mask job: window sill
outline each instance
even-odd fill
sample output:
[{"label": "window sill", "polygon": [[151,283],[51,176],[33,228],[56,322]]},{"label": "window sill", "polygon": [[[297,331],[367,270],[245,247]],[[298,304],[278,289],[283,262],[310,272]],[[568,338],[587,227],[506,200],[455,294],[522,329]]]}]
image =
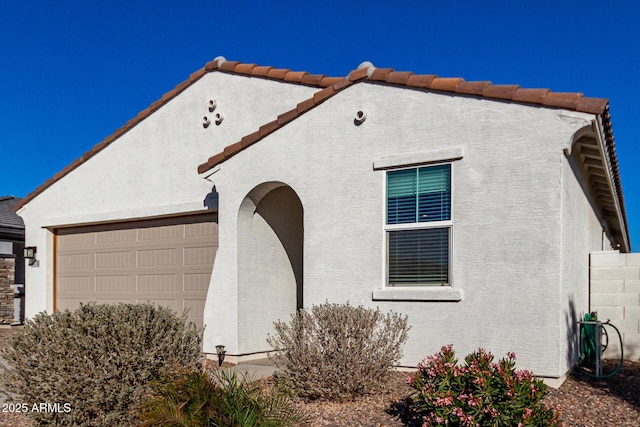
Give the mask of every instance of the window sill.
[{"label": "window sill", "polygon": [[462,300],[463,294],[461,290],[448,287],[389,287],[381,289],[374,290],[372,297],[373,301],[442,301],[457,302]]}]

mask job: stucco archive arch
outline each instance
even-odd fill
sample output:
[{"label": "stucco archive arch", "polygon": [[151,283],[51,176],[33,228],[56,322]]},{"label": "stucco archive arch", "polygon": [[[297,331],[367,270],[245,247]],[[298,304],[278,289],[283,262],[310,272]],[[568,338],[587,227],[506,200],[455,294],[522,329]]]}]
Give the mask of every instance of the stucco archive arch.
[{"label": "stucco archive arch", "polygon": [[266,347],[266,337],[273,329],[273,323],[279,319],[288,320],[291,314],[302,307],[303,285],[303,205],[295,191],[289,186],[281,182],[267,182],[257,186],[246,195],[239,207],[237,226],[238,273],[238,353],[252,352]]}]

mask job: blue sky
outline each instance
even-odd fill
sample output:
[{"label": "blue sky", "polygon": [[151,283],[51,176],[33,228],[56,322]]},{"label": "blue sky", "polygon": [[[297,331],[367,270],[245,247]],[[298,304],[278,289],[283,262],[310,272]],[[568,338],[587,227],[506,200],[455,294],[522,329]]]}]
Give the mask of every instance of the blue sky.
[{"label": "blue sky", "polygon": [[366,59],[378,66],[473,80],[489,80],[497,84],[518,84],[524,87],[546,87],[558,92],[577,92],[609,99],[632,244],[640,249],[640,146],[635,130],[640,110],[640,3],[636,1],[428,1],[305,2],[193,1],[4,1],[0,2],[0,144],[2,160],[0,195],[24,196],[104,138],[216,56],[247,62],[343,77]]}]

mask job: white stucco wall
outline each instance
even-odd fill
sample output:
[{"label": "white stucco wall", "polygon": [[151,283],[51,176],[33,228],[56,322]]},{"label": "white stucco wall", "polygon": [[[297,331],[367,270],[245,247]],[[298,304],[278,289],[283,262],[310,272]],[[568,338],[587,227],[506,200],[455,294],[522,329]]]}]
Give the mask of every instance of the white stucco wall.
[{"label": "white stucco wall", "polygon": [[[43,310],[51,311],[53,307],[53,234],[46,227],[130,219],[203,210],[205,196],[212,191],[212,184],[198,176],[196,168],[211,155],[240,140],[243,135],[254,131],[280,113],[289,110],[319,89],[311,87],[217,72],[213,72],[206,75],[96,155],[61,179],[31,201],[18,212],[25,221],[27,246],[37,246],[39,265],[26,268],[26,316],[30,317]],[[225,119],[219,127],[212,123],[206,130],[202,125],[203,115],[212,116],[208,109],[209,99],[216,99],[218,106],[214,113],[221,113]],[[95,141],[87,141],[88,150]]]},{"label": "white stucco wall", "polygon": [[[459,96],[454,96],[362,83],[346,90],[226,162],[210,178],[219,191],[219,246],[205,312],[205,323],[217,325],[205,332],[205,346],[223,342],[231,354],[239,350],[236,314],[228,311],[223,302],[225,296],[243,298],[235,293],[238,267],[237,228],[238,209],[245,196],[258,184],[277,180],[290,186],[298,195],[304,207],[304,305],[308,306],[329,301],[364,305],[408,314],[411,329],[402,364],[415,366],[420,359],[452,342],[461,357],[481,346],[502,357],[508,350],[517,352],[519,367],[533,370],[537,375],[556,376],[564,374],[558,355],[562,330],[558,314],[562,304],[563,149],[568,147],[573,133],[593,119],[590,115]],[[423,158],[440,156],[433,151],[454,149],[463,153],[463,158],[452,163],[453,209],[452,286],[463,294],[460,302],[424,301],[372,301],[372,293],[384,286],[384,170],[373,170],[373,163],[381,158],[410,154]],[[367,113],[366,123],[355,127],[353,117],[358,109]],[[220,311],[229,314],[220,323]]]},{"label": "white stucco wall", "polygon": [[589,256],[590,252],[610,247],[610,242],[603,234],[603,230],[586,183],[582,165],[579,156],[568,154],[562,156],[562,230],[561,234],[562,242],[562,296],[558,312],[560,329],[558,353],[560,370],[565,372],[571,369],[576,362],[579,355],[579,334],[577,321],[582,320],[584,313],[589,312]]},{"label": "white stucco wall", "polygon": [[[238,265],[246,266],[238,274],[238,343],[238,354],[270,350],[265,338],[272,329],[273,323],[279,319],[288,319],[291,314],[295,312],[297,304],[297,276],[301,275],[302,247],[302,210],[300,204],[292,190],[284,186],[273,188],[279,183],[269,183],[252,191],[251,196],[245,199],[239,213],[238,254]],[[269,193],[261,194],[270,189]]]}]

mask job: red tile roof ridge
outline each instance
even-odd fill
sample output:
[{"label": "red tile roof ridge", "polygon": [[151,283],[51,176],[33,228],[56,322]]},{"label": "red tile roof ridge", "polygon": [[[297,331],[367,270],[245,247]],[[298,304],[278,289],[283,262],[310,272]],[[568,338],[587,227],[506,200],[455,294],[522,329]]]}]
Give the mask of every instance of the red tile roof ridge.
[{"label": "red tile roof ridge", "polygon": [[[447,92],[516,102],[520,103],[567,109],[594,114],[602,114],[608,104],[608,100],[599,98],[586,98],[580,93],[570,93],[552,92],[548,89],[525,89],[517,85],[495,85],[488,81],[466,81],[459,77],[445,78],[434,75],[419,75],[409,71],[396,71],[391,68],[377,68],[371,62],[365,61],[349,73],[346,78],[338,78],[331,81],[333,85],[328,85],[312,97],[299,103],[296,108],[282,114],[274,121],[276,125],[269,124],[269,132],[259,132],[251,134],[250,143],[245,141],[241,144],[235,143],[209,158],[206,162],[198,166],[198,173],[204,173],[293,120],[310,110],[345,87],[360,82],[386,83],[396,86],[424,89],[440,92]],[[282,78],[288,74],[289,70],[283,70],[277,75]]]},{"label": "red tile roof ridge", "polygon": [[295,109],[281,115],[274,121],[260,128],[268,128],[268,132],[259,131],[250,134],[250,141],[242,139],[240,144],[236,143],[226,148],[222,152],[210,157],[206,162],[198,166],[198,173],[204,173],[305,113],[347,86],[361,82],[368,82],[420,89],[514,102],[527,105],[570,110],[598,115],[602,117],[608,155],[610,159],[615,189],[626,229],[628,229],[620,176],[610,120],[608,99],[586,97],[581,93],[552,92],[548,89],[538,89],[522,88],[518,85],[496,85],[489,81],[466,81],[460,77],[444,78],[434,75],[419,75],[412,72],[400,72],[390,68],[378,68],[369,62],[364,62],[349,73],[346,79],[335,79],[333,86],[329,85],[309,99],[301,102]]},{"label": "red tile roof ridge", "polygon": [[[232,144],[235,149],[228,149],[211,157],[207,162],[198,166],[198,172],[203,173],[239,151],[256,142],[323,102],[345,88],[360,82],[368,82],[448,93],[452,93],[514,102],[545,107],[559,108],[600,115],[608,110],[608,100],[603,98],[588,98],[579,93],[569,93],[553,92],[547,89],[524,89],[517,85],[495,85],[488,81],[468,82],[461,78],[445,78],[434,75],[422,75],[407,71],[396,71],[391,68],[378,68],[369,62],[364,62],[345,77],[329,77],[325,75],[313,75],[303,71],[294,71],[236,61],[227,61],[223,56],[218,56],[190,75],[188,79],[179,84],[114,132],[30,193],[16,206],[15,210],[19,209],[58,180],[95,155],[107,146],[178,95],[209,72],[216,71],[323,88],[310,99],[304,100],[293,109],[276,118],[277,126],[268,126],[269,132],[255,132],[242,144]],[[610,118],[603,116],[604,128],[611,131]],[[617,159],[613,148],[612,166],[617,167]],[[619,187],[619,173],[615,172],[616,187]]]},{"label": "red tile roof ridge", "polygon": [[[518,85],[510,85],[494,84],[490,81],[467,81],[459,77],[441,77],[431,74],[415,74],[409,71],[400,72],[390,68],[377,68],[369,63],[367,77],[356,79],[360,81],[369,81],[394,85],[425,89],[440,92],[461,94],[516,102],[525,104],[566,109],[593,114],[603,114],[609,99],[584,97],[583,93],[575,93],[553,92],[548,89],[535,89],[523,88]],[[360,67],[349,74],[350,78],[354,76],[360,77],[363,71]]]}]

